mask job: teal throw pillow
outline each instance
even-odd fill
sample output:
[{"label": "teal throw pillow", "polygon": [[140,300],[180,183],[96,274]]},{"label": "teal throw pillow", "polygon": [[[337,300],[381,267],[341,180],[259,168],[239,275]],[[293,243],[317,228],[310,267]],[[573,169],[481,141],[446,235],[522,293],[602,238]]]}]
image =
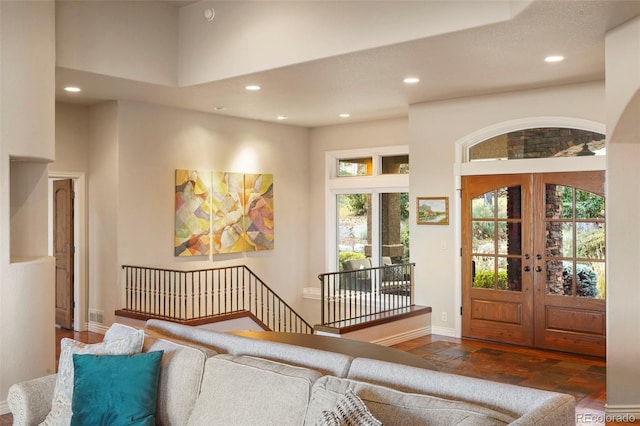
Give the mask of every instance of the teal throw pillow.
[{"label": "teal throw pillow", "polygon": [[74,379],[71,426],[104,425],[115,426],[134,425],[155,426],[156,401],[161,359],[163,350],[133,355],[73,355]]}]

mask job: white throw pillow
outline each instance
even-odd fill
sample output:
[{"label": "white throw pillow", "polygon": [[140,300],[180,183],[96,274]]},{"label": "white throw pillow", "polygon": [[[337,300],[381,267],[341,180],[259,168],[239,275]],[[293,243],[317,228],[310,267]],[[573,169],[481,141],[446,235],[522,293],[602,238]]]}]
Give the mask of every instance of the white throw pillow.
[{"label": "white throw pillow", "polygon": [[140,353],[142,349],[144,338],[144,330],[135,330],[121,339],[105,341],[94,344],[86,344],[67,338],[62,338],[57,378],[53,396],[52,409],[42,424],[46,426],[65,426],[70,424],[72,413],[72,402],[74,378],[73,359],[73,354],[116,355],[132,355]]},{"label": "white throw pillow", "polygon": [[103,337],[103,342],[111,341],[126,338],[131,334],[141,330],[138,328],[127,325],[119,323],[113,323],[106,332]]},{"label": "white throw pillow", "polygon": [[333,411],[323,410],[321,416],[316,422],[316,426],[341,426],[345,425],[352,426],[382,426],[382,422],[376,419],[369,410],[361,399],[355,394],[353,390],[349,388],[344,395],[339,398]]}]

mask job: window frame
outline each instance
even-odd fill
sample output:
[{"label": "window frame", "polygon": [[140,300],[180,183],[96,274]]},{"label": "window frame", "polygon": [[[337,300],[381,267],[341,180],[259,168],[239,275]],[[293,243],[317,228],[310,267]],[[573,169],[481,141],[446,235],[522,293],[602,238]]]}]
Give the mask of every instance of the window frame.
[{"label": "window frame", "polygon": [[[344,194],[371,194],[372,202],[371,208],[372,228],[371,242],[372,246],[372,264],[377,267],[380,257],[380,193],[409,193],[409,174],[382,174],[382,156],[409,155],[409,145],[393,146],[335,151],[326,152],[325,156],[326,160],[325,169],[326,183],[325,204],[326,208],[325,217],[325,227],[327,235],[325,249],[325,266],[327,271],[338,271],[338,223],[337,196]],[[372,176],[338,176],[338,161],[344,159],[357,158],[372,157]]]}]

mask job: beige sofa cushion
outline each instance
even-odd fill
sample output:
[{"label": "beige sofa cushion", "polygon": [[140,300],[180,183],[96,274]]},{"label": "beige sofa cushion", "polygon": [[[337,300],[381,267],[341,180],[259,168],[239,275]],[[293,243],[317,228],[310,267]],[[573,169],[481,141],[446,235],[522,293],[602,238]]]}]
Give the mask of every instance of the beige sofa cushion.
[{"label": "beige sofa cushion", "polygon": [[225,425],[301,425],[304,419],[313,383],[322,375],[318,372],[307,368],[293,366],[263,359],[246,356],[237,356],[224,354],[215,356],[207,360],[201,393],[197,400],[188,424],[194,426]]},{"label": "beige sofa cushion", "polygon": [[244,355],[258,357],[297,366],[304,367],[319,371],[324,374],[346,377],[353,358],[348,355],[276,342],[266,341],[224,333],[206,329],[179,324],[161,320],[152,319],[147,321],[145,332],[151,336],[181,341],[186,344],[209,347],[219,353],[227,353],[235,355]]},{"label": "beige sofa cushion", "polygon": [[455,400],[449,400],[428,395],[405,393],[385,387],[357,381],[329,376],[324,376],[314,384],[311,398],[304,425],[315,425],[322,416],[324,411],[332,411],[336,406],[339,399],[351,389],[364,403],[374,417],[386,426],[403,426],[413,424],[462,425],[477,426],[504,425],[516,420],[511,416],[482,406]]},{"label": "beige sofa cushion", "polygon": [[207,358],[213,356],[217,353],[211,350],[193,347],[165,339],[160,339],[147,336],[144,341],[143,352],[147,352],[163,350],[164,352],[162,359],[158,390],[156,420],[159,425],[185,425],[187,421],[199,394]]},{"label": "beige sofa cushion", "polygon": [[575,425],[575,398],[571,395],[512,385],[458,375],[428,370],[377,360],[362,358],[355,358],[352,363],[347,378],[354,380],[363,381],[393,388],[400,391],[433,395],[441,398],[466,401],[505,412],[517,419],[516,424],[532,424]]}]

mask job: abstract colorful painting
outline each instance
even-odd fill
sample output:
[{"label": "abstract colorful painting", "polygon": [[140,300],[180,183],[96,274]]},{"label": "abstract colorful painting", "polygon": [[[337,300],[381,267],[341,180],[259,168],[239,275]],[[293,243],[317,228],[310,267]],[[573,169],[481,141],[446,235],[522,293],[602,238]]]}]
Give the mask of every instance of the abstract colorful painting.
[{"label": "abstract colorful painting", "polygon": [[176,170],[175,201],[175,256],[193,256],[267,250],[274,249],[274,219],[273,174],[248,174],[225,172],[215,172],[191,170]]},{"label": "abstract colorful painting", "polygon": [[212,233],[213,253],[231,253],[247,251],[244,240],[242,236],[244,232],[243,225],[243,174],[239,173],[219,172],[213,172],[212,185],[212,213],[213,221]]},{"label": "abstract colorful painting", "polygon": [[176,170],[175,183],[175,256],[204,256],[210,253],[210,220],[211,208],[210,201],[211,171],[183,170]]},{"label": "abstract colorful painting", "polygon": [[273,175],[269,174],[244,174],[244,237],[252,250],[270,250],[274,248],[274,214],[273,191]]}]

